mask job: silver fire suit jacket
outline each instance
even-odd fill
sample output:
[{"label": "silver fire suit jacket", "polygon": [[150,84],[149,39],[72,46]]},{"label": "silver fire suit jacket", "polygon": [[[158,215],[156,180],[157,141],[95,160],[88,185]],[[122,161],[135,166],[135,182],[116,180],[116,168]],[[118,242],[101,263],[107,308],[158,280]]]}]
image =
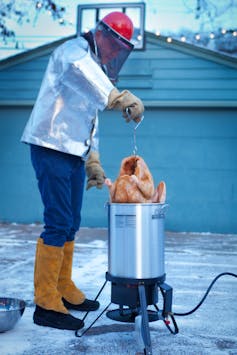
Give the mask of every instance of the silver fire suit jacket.
[{"label": "silver fire suit jacket", "polygon": [[83,37],[78,37],[64,43],[55,50],[51,56],[43,79],[39,93],[30,117],[24,130],[21,140],[23,142],[37,145],[79,156],[85,159],[90,149],[94,150],[98,150],[98,110],[103,111],[108,103],[108,97],[111,91],[114,87],[97,62],[95,57],[91,52],[87,41]]}]

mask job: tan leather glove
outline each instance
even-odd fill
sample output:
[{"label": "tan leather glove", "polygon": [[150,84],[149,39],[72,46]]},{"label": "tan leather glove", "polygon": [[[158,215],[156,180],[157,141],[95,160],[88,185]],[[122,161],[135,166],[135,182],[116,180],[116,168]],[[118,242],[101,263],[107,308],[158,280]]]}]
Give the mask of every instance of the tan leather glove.
[{"label": "tan leather glove", "polygon": [[108,105],[106,106],[110,109],[117,109],[122,111],[123,112],[123,116],[127,122],[133,120],[136,122],[140,122],[141,119],[144,111],[144,107],[142,101],[137,97],[127,90],[120,92],[119,92],[115,87],[110,93],[108,100]]},{"label": "tan leather glove", "polygon": [[101,166],[98,152],[96,152],[92,151],[89,155],[88,159],[85,164],[86,173],[88,180],[87,178],[87,182],[86,191],[90,188],[95,186],[96,188],[101,189],[103,186],[105,180],[105,176],[104,171]]}]

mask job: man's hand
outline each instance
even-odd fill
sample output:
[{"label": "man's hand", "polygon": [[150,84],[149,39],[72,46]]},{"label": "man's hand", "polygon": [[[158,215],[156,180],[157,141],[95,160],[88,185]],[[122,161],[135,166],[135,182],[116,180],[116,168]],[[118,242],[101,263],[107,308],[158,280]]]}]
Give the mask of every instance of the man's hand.
[{"label": "man's hand", "polygon": [[111,92],[108,99],[108,103],[107,107],[110,109],[117,109],[122,111],[123,112],[123,116],[127,122],[134,120],[135,122],[139,122],[143,116],[144,108],[142,101],[137,97],[127,90],[120,92],[115,88],[111,91]]},{"label": "man's hand", "polygon": [[96,188],[101,189],[103,186],[105,179],[105,175],[100,163],[99,156],[98,152],[91,152],[88,159],[85,164],[87,178],[87,183],[86,190],[90,189],[90,188],[95,186]]}]

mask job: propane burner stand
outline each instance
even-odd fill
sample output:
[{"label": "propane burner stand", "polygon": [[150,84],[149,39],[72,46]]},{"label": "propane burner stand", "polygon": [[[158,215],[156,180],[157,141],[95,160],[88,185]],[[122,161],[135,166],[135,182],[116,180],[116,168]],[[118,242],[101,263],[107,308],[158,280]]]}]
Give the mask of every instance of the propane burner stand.
[{"label": "propane burner stand", "polygon": [[[115,277],[107,272],[106,275],[106,280],[111,281],[111,302],[119,305],[119,309],[117,310],[107,312],[107,316],[112,319],[124,322],[134,322],[135,320],[134,316],[138,313],[141,303],[139,291],[139,287],[144,288],[146,299],[146,305],[155,305],[158,301],[158,289],[157,284],[163,284],[165,276],[151,279],[136,279]],[[172,300],[172,289],[170,289],[171,292],[167,295],[166,299],[170,298]],[[130,309],[124,309],[124,306],[128,306]],[[159,319],[155,319],[151,316],[151,320],[157,320]],[[167,312],[171,312],[171,309],[167,309]],[[168,299],[166,304],[168,305]]]},{"label": "propane burner stand", "polygon": [[[177,334],[179,330],[172,312],[172,296],[173,290],[169,285],[165,283],[165,276],[148,279],[139,279],[115,277],[108,272],[106,272],[106,280],[96,296],[95,301],[99,297],[108,281],[111,281],[111,301],[90,325],[90,326],[81,332],[79,335],[77,330],[76,332],[76,336],[81,337],[86,333],[105,312],[107,317],[112,320],[128,323],[135,323],[135,329],[140,344],[141,343],[144,350],[144,354],[148,355],[152,354],[151,340],[150,336],[149,323],[155,321],[162,320],[168,329],[173,334]],[[157,305],[158,299],[158,291],[160,291],[163,298],[163,309],[159,309]],[[108,309],[112,303],[119,305],[119,309],[109,310]],[[89,313],[88,311],[82,320],[84,321]],[[148,309],[148,306],[153,306],[155,310]],[[171,328],[171,323],[172,321],[173,327]]]},{"label": "propane burner stand", "polygon": [[[107,272],[106,275],[106,280],[111,282],[111,302],[119,305],[119,309],[111,310],[106,312],[107,317],[116,321],[130,323],[135,323],[135,328],[138,333],[138,335],[144,346],[144,354],[152,354],[151,343],[149,328],[149,322],[163,320],[169,331],[173,334],[178,334],[178,328],[175,320],[172,314],[172,295],[173,291],[171,287],[165,283],[165,276],[148,279],[139,279],[115,277]],[[160,289],[163,299],[163,309],[160,311],[157,305],[158,299],[158,292]],[[146,309],[150,304],[154,306],[155,310]],[[173,324],[173,329],[171,329],[169,317],[171,317]]]}]

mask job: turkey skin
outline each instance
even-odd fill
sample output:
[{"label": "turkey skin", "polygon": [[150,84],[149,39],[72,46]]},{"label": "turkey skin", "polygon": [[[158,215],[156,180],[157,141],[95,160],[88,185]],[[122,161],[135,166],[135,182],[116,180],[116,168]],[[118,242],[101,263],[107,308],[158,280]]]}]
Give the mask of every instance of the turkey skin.
[{"label": "turkey skin", "polygon": [[155,189],[153,178],[147,165],[143,159],[139,156],[134,156],[127,157],[122,160],[120,170],[117,178],[113,183],[108,177],[105,181],[105,185],[109,188],[110,202],[115,203],[164,203],[166,199],[166,186],[164,181],[161,181]]}]

